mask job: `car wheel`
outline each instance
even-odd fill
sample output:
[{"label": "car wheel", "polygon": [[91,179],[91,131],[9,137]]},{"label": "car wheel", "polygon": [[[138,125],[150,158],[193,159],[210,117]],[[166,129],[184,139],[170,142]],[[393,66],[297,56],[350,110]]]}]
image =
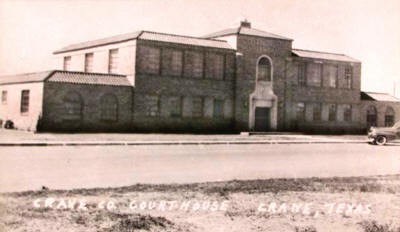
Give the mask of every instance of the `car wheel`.
[{"label": "car wheel", "polygon": [[387,138],[384,136],[378,136],[374,141],[376,144],[381,146],[386,144],[387,142]]}]

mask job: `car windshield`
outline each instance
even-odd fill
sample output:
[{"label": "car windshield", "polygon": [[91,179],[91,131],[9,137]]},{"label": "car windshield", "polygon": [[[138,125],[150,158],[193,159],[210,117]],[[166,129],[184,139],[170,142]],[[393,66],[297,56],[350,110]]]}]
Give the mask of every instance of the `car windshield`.
[{"label": "car windshield", "polygon": [[400,128],[400,121],[399,121],[392,127],[395,128]]}]

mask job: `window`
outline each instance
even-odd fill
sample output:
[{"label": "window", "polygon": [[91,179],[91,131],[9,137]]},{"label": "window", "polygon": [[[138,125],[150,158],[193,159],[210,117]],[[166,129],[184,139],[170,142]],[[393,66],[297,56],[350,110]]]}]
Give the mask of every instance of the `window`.
[{"label": "window", "polygon": [[21,95],[21,105],[20,109],[21,113],[27,113],[29,110],[29,97],[30,91],[28,90],[22,90]]},{"label": "window", "polygon": [[336,65],[325,65],[326,73],[328,80],[327,78],[328,84],[327,82],[327,87],[336,88],[337,86],[337,79],[338,69]]},{"label": "window", "polygon": [[109,61],[108,72],[111,73],[117,73],[118,71],[118,49],[113,49],[109,50]]},{"label": "window", "polygon": [[297,121],[304,121],[305,119],[305,104],[303,102],[299,102],[298,104],[297,102],[296,109],[296,117]]},{"label": "window", "polygon": [[393,109],[394,108],[388,107],[385,114],[385,126],[388,127],[392,127],[394,125],[394,121],[395,113]]},{"label": "window", "polygon": [[223,80],[222,79],[224,78],[224,56],[219,54],[211,53],[207,53],[206,66],[206,78]]},{"label": "window", "polygon": [[308,63],[307,66],[307,85],[311,86],[320,87],[321,85],[322,69],[322,65],[318,63]]},{"label": "window", "polygon": [[215,99],[214,98],[213,111],[213,117],[216,118],[223,118],[224,114],[223,113],[223,108],[224,102],[223,100]]},{"label": "window", "polygon": [[179,51],[171,49],[164,49],[163,52],[163,62],[162,60],[163,66],[163,75],[181,76],[182,72],[182,58],[183,56],[181,51]]},{"label": "window", "polygon": [[305,63],[299,63],[297,66],[297,71],[298,85],[303,86],[307,85],[306,84],[306,77],[305,73],[306,67]]},{"label": "window", "polygon": [[118,119],[118,100],[116,96],[112,94],[106,94],[105,96],[104,94],[100,100],[101,114],[101,120],[108,121],[117,121]]},{"label": "window", "polygon": [[65,58],[64,56],[63,65],[63,69],[66,71],[70,70],[71,60],[71,56],[66,56]]},{"label": "window", "polygon": [[93,55],[94,57],[93,53],[88,53],[86,54],[85,55],[85,66],[84,71],[87,72],[93,72]]},{"label": "window", "polygon": [[329,111],[328,120],[331,121],[336,121],[336,117],[337,113],[336,115],[337,108],[336,104],[329,104]]},{"label": "window", "polygon": [[141,53],[140,51],[141,56],[139,56],[139,62],[138,60],[140,70],[145,73],[152,74],[159,74],[160,72],[160,53],[161,55],[160,49],[155,47],[143,46],[144,47],[140,47]]},{"label": "window", "polygon": [[192,115],[193,118],[199,118],[203,117],[203,106],[204,102],[202,97],[196,97],[194,98],[193,98]]},{"label": "window", "polygon": [[146,116],[154,117],[159,116],[159,97],[157,96],[146,96],[145,99],[145,108]]},{"label": "window", "polygon": [[65,96],[63,100],[64,104],[64,109],[65,111],[63,117],[64,120],[81,120],[82,113],[83,103],[81,96],[78,93],[74,92],[68,92]]},{"label": "window", "polygon": [[257,69],[257,80],[262,81],[271,81],[271,64],[268,58],[264,57],[259,60],[259,61]]},{"label": "window", "polygon": [[344,104],[343,107],[343,117],[344,121],[348,122],[352,121],[352,106],[349,104]]},{"label": "window", "polygon": [[169,99],[170,107],[170,116],[173,117],[177,118],[182,116],[182,97],[172,97]]},{"label": "window", "polygon": [[313,121],[319,121],[321,120],[321,116],[322,110],[321,103],[314,103],[313,106]]},{"label": "window", "polygon": [[1,98],[2,104],[7,104],[7,91],[3,90],[5,91],[2,91],[2,95]]},{"label": "window", "polygon": [[190,51],[186,51],[185,54],[185,58],[184,65],[185,63],[184,71],[184,75],[187,77],[202,78],[203,76],[203,54],[200,52]]},{"label": "window", "polygon": [[352,67],[346,67],[345,70],[345,88],[351,89],[352,87],[352,81],[353,71]]},{"label": "window", "polygon": [[367,126],[368,128],[372,126],[377,126],[377,111],[375,107],[373,106],[369,106],[367,109]]}]

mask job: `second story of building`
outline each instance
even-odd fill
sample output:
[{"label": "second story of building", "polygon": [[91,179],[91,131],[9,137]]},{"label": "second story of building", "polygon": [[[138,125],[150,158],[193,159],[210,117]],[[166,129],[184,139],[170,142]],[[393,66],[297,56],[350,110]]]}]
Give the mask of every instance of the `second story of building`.
[{"label": "second story of building", "polygon": [[333,102],[342,101],[355,103],[359,102],[360,91],[361,87],[361,62],[353,58],[343,54],[330,53],[298,49],[292,49],[292,55],[289,59],[289,64],[287,74],[287,85],[294,98],[309,101],[315,101],[322,99]]},{"label": "second story of building", "polygon": [[235,51],[226,41],[213,39],[207,39],[185,36],[143,31],[92,41],[71,45],[54,52],[57,60],[58,68],[64,70],[86,72],[119,74],[126,75],[134,82],[135,78],[139,76],[159,77],[172,79],[179,78],[193,80],[205,79],[223,81],[233,80],[235,63]]}]

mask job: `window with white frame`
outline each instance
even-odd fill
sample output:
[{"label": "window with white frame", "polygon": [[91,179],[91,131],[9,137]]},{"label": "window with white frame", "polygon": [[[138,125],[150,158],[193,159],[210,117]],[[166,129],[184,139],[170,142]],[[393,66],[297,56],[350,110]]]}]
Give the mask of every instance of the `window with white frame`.
[{"label": "window with white frame", "polygon": [[367,126],[368,128],[372,126],[377,126],[377,110],[374,106],[370,105],[372,106],[368,106],[367,111],[367,116],[366,120],[367,122]]},{"label": "window with white frame", "polygon": [[150,95],[145,97],[145,110],[146,116],[152,117],[156,117],[160,115],[159,104],[159,96],[154,95]]},{"label": "window with white frame", "polygon": [[306,72],[307,78],[307,85],[310,86],[320,87],[322,82],[321,83],[322,75],[322,64],[318,63],[308,63],[307,66],[307,74]]},{"label": "window with white frame", "polygon": [[385,127],[392,127],[394,124],[395,112],[392,107],[388,107],[385,113]]},{"label": "window with white frame", "polygon": [[203,117],[203,111],[204,101],[202,97],[195,97],[193,98],[192,113],[192,117],[195,118],[199,118]]},{"label": "window with white frame", "polygon": [[296,105],[296,120],[299,121],[304,121],[305,119],[305,103],[303,102],[298,102]]},{"label": "window with white frame", "polygon": [[301,62],[297,64],[297,75],[298,85],[301,86],[305,86],[306,84],[306,64],[303,62]]},{"label": "window with white frame", "polygon": [[175,97],[171,97],[169,98],[170,108],[170,116],[176,118],[174,117],[178,117],[178,118],[182,116],[182,97],[178,97],[179,96]]},{"label": "window with white frame", "polygon": [[184,71],[184,76],[189,77],[199,78],[203,78],[203,71],[204,57],[202,52],[194,51],[185,51]]},{"label": "window with white frame", "polygon": [[323,72],[326,72],[327,78],[328,83],[325,83],[328,85],[326,85],[327,87],[336,88],[337,86],[337,79],[338,69],[336,65],[329,64],[324,66],[324,70],[325,69],[327,70]]},{"label": "window with white frame", "polygon": [[322,104],[320,103],[313,103],[313,121],[321,121],[322,108]]},{"label": "window with white frame", "polygon": [[213,110],[213,117],[216,118],[223,118],[224,116],[223,108],[224,106],[224,101],[220,99],[214,99]]},{"label": "window with white frame", "polygon": [[353,70],[354,69],[350,66],[349,66],[345,68],[345,88],[351,89],[352,87]]},{"label": "window with white frame", "polygon": [[352,106],[349,104],[344,104],[343,107],[343,117],[344,121],[348,122],[352,121]]},{"label": "window with white frame", "polygon": [[160,48],[148,46],[141,46],[140,49],[141,53],[140,51],[141,56],[139,56],[139,62],[138,62],[141,72],[149,74],[159,74],[160,72],[160,57],[161,53]]},{"label": "window with white frame", "polygon": [[182,61],[183,55],[182,51],[173,49],[164,49],[163,52],[163,57],[162,64],[163,62],[163,67],[162,72],[163,70],[163,75],[180,76],[181,76],[182,72]]},{"label": "window with white frame", "polygon": [[337,113],[337,105],[335,104],[328,104],[329,113],[328,116],[328,120],[331,121],[336,121]]},{"label": "window with white frame", "polygon": [[220,54],[214,53],[207,53],[206,60],[206,78],[212,79],[216,79],[221,80],[224,78],[224,56]]}]

